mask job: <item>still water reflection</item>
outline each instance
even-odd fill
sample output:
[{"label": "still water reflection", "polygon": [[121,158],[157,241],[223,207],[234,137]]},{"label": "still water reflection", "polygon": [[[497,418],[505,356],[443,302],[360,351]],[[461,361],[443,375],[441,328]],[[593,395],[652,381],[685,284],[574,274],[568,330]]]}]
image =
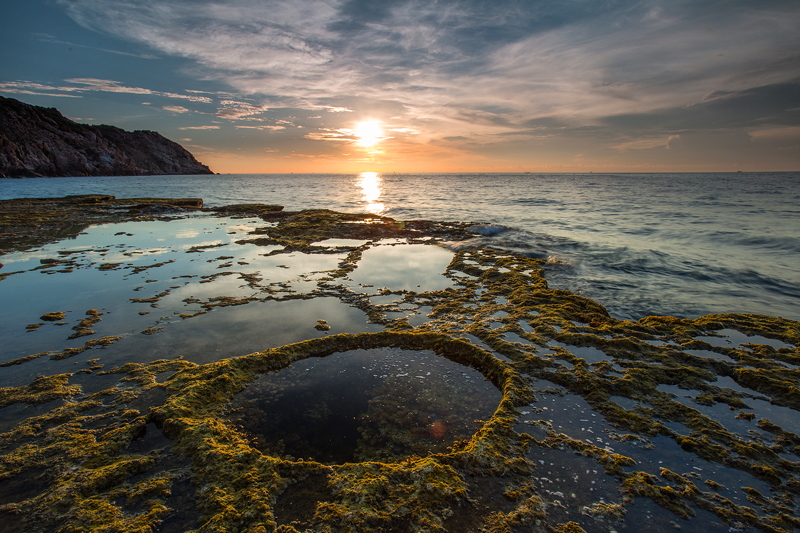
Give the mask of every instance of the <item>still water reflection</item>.
[{"label": "still water reflection", "polygon": [[365,210],[370,213],[377,214],[383,213],[386,209],[385,204],[378,202],[382,192],[382,183],[383,181],[379,173],[373,172],[362,172],[359,176],[356,183],[362,189],[362,201],[366,203]]},{"label": "still water reflection", "polygon": [[491,416],[502,397],[501,392],[478,371],[427,351],[381,348],[335,353],[325,357],[303,360],[277,373],[263,375],[235,397],[230,406],[229,419],[247,432],[253,444],[264,452],[332,463],[372,460],[395,460],[412,455],[423,456],[433,453],[446,453],[449,445],[458,440],[469,439],[478,427],[474,420]]}]

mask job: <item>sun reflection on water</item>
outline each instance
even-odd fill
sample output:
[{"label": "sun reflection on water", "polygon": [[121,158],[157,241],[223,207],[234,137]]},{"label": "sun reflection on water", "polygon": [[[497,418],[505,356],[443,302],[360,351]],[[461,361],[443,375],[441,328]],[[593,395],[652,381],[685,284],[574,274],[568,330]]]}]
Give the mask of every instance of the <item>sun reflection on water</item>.
[{"label": "sun reflection on water", "polygon": [[386,208],[384,204],[378,201],[382,193],[382,177],[376,172],[362,172],[359,176],[357,184],[362,190],[363,201],[366,202],[365,211],[375,214],[381,214]]}]

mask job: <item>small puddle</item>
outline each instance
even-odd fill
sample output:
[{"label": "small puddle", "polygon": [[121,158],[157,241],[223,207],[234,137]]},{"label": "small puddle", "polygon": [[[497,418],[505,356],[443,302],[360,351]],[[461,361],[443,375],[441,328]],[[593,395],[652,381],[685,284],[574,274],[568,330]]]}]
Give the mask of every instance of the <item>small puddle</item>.
[{"label": "small puddle", "polygon": [[631,411],[634,410],[637,405],[639,405],[639,401],[625,397],[621,396],[610,396],[609,399],[624,409]]},{"label": "small puddle", "polygon": [[551,347],[559,347],[564,348],[570,352],[578,358],[583,358],[589,364],[605,361],[611,359],[611,358],[601,350],[593,347],[582,347],[570,345],[566,345],[562,343],[551,341],[550,343]]},{"label": "small puddle", "polygon": [[768,345],[776,349],[785,348],[791,349],[795,347],[776,339],[772,339],[757,335],[750,335],[731,329],[724,329],[714,332],[716,336],[700,336],[696,338],[718,347],[737,347],[744,344],[759,344]]},{"label": "small puddle", "polygon": [[453,253],[437,246],[429,245],[397,245],[395,246],[380,246],[368,249],[364,252],[356,270],[350,276],[356,285],[372,285],[377,288],[388,287],[392,290],[413,290],[419,292],[441,290],[451,286],[454,282],[443,274],[453,258]]},{"label": "small puddle", "polygon": [[357,248],[365,245],[370,241],[364,240],[337,238],[332,238],[330,239],[326,239],[312,243],[311,246],[322,246],[332,248],[342,247],[353,248]]},{"label": "small puddle", "polygon": [[408,323],[413,327],[417,327],[423,325],[431,319],[428,316],[431,310],[429,306],[419,306],[415,314],[412,314],[408,319]]},{"label": "small puddle", "polygon": [[705,350],[682,349],[681,351],[685,353],[699,357],[706,358],[710,358],[719,361],[730,363],[735,363],[735,360],[726,355],[711,351]]},{"label": "small puddle", "polygon": [[[699,411],[708,417],[722,424],[728,431],[741,433],[746,435],[749,429],[755,429],[755,422],[735,418],[740,409],[731,409],[727,404],[719,403],[709,406],[692,401],[702,393],[694,389],[682,389],[676,385],[666,385],[662,384],[657,387],[659,391],[671,393],[676,396],[673,400]],[[779,406],[760,398],[750,398],[744,397],[743,401],[750,406],[744,412],[753,412],[756,419],[765,418],[787,431],[797,434],[800,429],[800,423],[798,423],[798,412],[788,407]]]},{"label": "small puddle", "polygon": [[502,397],[501,392],[476,370],[451,361],[432,352],[383,348],[336,353],[326,357],[304,359],[277,373],[263,375],[237,395],[230,404],[229,420],[247,432],[253,445],[265,453],[333,464],[369,460],[397,460],[411,455],[424,456],[430,453],[443,453],[453,442],[471,437],[478,428],[474,420],[491,418]]},{"label": "small puddle", "polygon": [[398,304],[402,303],[403,299],[402,295],[391,294],[384,296],[370,296],[369,300],[373,305],[380,306],[394,304]]}]

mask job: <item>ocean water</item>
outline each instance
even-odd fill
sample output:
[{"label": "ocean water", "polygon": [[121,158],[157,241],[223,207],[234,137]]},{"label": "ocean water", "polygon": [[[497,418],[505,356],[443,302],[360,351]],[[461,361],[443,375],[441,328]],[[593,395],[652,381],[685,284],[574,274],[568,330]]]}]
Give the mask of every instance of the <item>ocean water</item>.
[{"label": "ocean water", "polygon": [[800,173],[611,174],[384,174],[367,172],[360,174],[288,174],[74,178],[48,178],[0,181],[0,198],[47,197],[94,193],[112,194],[118,197],[201,197],[207,206],[257,202],[283,204],[287,210],[322,208],[350,212],[368,211],[401,220],[424,219],[489,223],[482,245],[511,250],[547,260],[546,278],[551,287],[571,290],[603,304],[616,318],[635,319],[655,314],[690,318],[718,312],[760,313],[800,320]]}]

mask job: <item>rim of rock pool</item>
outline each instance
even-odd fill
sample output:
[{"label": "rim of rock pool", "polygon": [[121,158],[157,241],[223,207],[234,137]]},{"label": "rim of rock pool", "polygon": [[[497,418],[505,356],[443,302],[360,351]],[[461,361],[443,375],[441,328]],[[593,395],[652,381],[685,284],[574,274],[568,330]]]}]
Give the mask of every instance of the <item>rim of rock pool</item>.
[{"label": "rim of rock pool", "polygon": [[[173,440],[177,448],[200,460],[206,470],[210,463],[218,459],[229,462],[228,453],[262,456],[285,463],[302,464],[320,464],[300,458],[295,460],[284,460],[263,454],[250,445],[246,436],[225,419],[225,411],[235,395],[264,374],[280,371],[301,360],[361,349],[398,348],[405,350],[429,350],[456,363],[475,369],[503,394],[495,411],[473,434],[469,441],[460,451],[477,451],[475,447],[483,449],[496,439],[498,427],[505,425],[504,413],[528,402],[522,378],[505,363],[487,351],[471,344],[466,340],[435,332],[403,331],[381,331],[383,332],[351,334],[345,333],[295,343],[247,355],[189,368],[174,374],[166,385],[172,391],[165,404],[152,410],[154,417],[166,436]],[[360,463],[378,462],[367,460]]]},{"label": "rim of rock pool", "polygon": [[372,461],[397,462],[409,458],[449,452],[453,447],[470,439],[479,425],[495,412],[503,393],[479,371],[431,350],[411,350],[395,347],[338,351],[328,355],[302,359],[279,371],[260,375],[234,396],[224,413],[226,420],[247,436],[251,446],[268,455],[290,460],[302,459],[331,465]]}]

